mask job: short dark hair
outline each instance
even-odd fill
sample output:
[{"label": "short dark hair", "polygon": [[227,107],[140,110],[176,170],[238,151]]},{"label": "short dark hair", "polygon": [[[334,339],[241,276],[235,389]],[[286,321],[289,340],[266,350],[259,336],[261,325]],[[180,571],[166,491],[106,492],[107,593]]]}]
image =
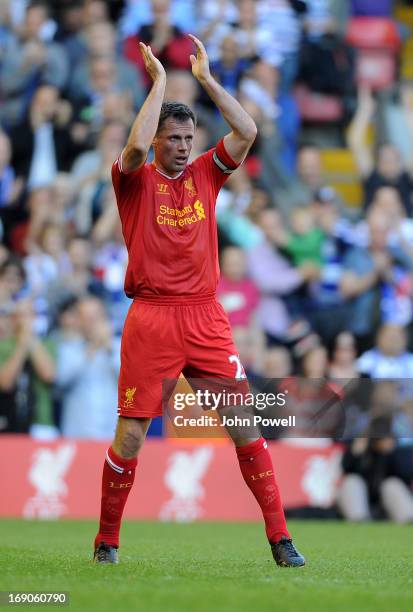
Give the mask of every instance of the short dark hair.
[{"label": "short dark hair", "polygon": [[46,0],[32,0],[28,5],[26,9],[26,11],[39,8],[43,9],[47,16],[48,18],[50,15],[50,8]]},{"label": "short dark hair", "polygon": [[26,281],[26,272],[21,258],[17,255],[13,254],[9,254],[5,260],[0,264],[0,278],[6,273],[9,268],[16,268],[20,277],[21,277],[22,281]]},{"label": "short dark hair", "polygon": [[165,122],[169,117],[173,117],[178,121],[184,123],[188,121],[188,120],[192,120],[195,128],[196,124],[196,120],[195,115],[191,109],[185,104],[178,102],[166,102],[162,104],[160,113],[158,125],[157,132],[159,132]]}]

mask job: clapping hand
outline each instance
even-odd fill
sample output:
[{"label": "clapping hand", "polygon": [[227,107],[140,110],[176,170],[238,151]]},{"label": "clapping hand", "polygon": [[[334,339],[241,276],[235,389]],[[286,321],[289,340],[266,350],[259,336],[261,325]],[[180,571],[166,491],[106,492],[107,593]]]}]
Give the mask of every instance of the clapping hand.
[{"label": "clapping hand", "polygon": [[192,72],[194,77],[200,82],[207,80],[210,76],[209,59],[205,48],[203,44],[199,39],[192,35],[188,34],[189,37],[193,42],[196,46],[197,50],[197,56],[190,54],[190,60],[192,67]]},{"label": "clapping hand", "polygon": [[166,73],[164,68],[162,64],[154,55],[152,51],[150,46],[140,42],[139,44],[141,53],[144,61],[146,70],[151,78],[155,82],[159,78],[166,77]]}]

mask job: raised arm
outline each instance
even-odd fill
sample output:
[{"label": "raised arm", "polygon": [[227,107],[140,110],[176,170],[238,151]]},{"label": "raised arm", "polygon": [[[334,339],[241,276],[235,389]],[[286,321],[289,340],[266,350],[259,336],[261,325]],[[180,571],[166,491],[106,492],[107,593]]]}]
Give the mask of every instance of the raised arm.
[{"label": "raised arm", "polygon": [[348,143],[356,162],[360,174],[362,178],[366,178],[370,175],[374,168],[374,161],[372,153],[370,149],[366,144],[365,139],[366,131],[375,109],[375,102],[369,89],[364,88],[359,90],[357,109],[348,131]]},{"label": "raised arm", "polygon": [[[401,94],[403,108],[405,120],[409,130],[410,142],[413,142],[413,86],[409,84],[403,87]],[[410,150],[409,161],[407,165],[407,169],[413,178],[413,157],[412,150]]]},{"label": "raised arm", "polygon": [[157,129],[161,107],[163,102],[166,82],[166,73],[161,63],[152,53],[151,47],[139,42],[140,50],[145,63],[145,67],[153,82],[152,87],[134,122],[126,145],[122,153],[122,169],[127,172],[135,170],[144,164],[146,159]]},{"label": "raised arm", "polygon": [[243,161],[256,137],[257,133],[257,129],[255,123],[251,117],[242,107],[237,100],[228,93],[212,76],[210,72],[208,56],[204,46],[201,41],[192,35],[188,35],[197,47],[197,56],[191,55],[190,59],[192,67],[192,72],[194,76],[218,108],[232,130],[231,132],[224,137],[224,144],[227,152],[235,162],[240,163]]}]

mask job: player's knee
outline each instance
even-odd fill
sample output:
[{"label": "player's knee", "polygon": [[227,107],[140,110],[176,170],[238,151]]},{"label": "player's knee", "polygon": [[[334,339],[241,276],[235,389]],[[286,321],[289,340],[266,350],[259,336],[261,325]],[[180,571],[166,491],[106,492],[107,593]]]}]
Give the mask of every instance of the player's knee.
[{"label": "player's knee", "polygon": [[114,444],[114,450],[120,454],[124,458],[131,458],[136,456],[139,452],[144,442],[149,423],[143,422],[139,420],[131,419],[126,420],[122,419],[119,423],[116,433]]},{"label": "player's knee", "polygon": [[413,496],[410,489],[400,478],[394,477],[387,477],[382,483],[380,487],[381,500],[384,509],[389,518],[394,521],[400,523],[409,523],[413,521]]},{"label": "player's knee", "polygon": [[388,477],[381,482],[380,490],[381,494],[383,494],[391,498],[395,495],[397,495],[403,487],[403,482],[399,478],[395,477]]}]

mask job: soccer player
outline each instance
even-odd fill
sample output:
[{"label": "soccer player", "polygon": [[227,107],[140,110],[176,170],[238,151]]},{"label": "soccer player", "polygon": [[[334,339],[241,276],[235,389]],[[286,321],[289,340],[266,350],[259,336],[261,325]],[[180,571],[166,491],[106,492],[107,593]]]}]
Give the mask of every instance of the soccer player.
[{"label": "soccer player", "polygon": [[[216,196],[228,176],[242,163],[257,134],[255,123],[237,101],[217,83],[210,73],[207,53],[201,41],[190,34],[198,52],[190,57],[193,75],[219,109],[232,130],[215,147],[188,164],[196,123],[192,110],[183,104],[175,102],[163,103],[166,80],[166,71],[147,45],[140,43],[140,51],[153,85],[133,125],[126,145],[112,169],[112,177],[129,258],[125,282],[125,293],[134,300],[126,318],[122,339],[118,407],[119,419],[113,444],[107,451],[103,470],[100,526],[95,541],[94,560],[99,563],[117,563],[121,517],[134,479],[138,455],[152,418],[162,414],[162,379],[178,378],[182,371],[186,377],[239,379],[243,372],[225,312],[214,296],[219,276],[215,211]],[[259,433],[252,438],[235,429],[229,432],[233,440],[242,475],[262,509],[266,532],[276,563],[281,566],[302,566],[306,561],[295,548],[287,528],[282,504],[267,444]],[[154,163],[145,163],[151,144],[154,150]]]}]

